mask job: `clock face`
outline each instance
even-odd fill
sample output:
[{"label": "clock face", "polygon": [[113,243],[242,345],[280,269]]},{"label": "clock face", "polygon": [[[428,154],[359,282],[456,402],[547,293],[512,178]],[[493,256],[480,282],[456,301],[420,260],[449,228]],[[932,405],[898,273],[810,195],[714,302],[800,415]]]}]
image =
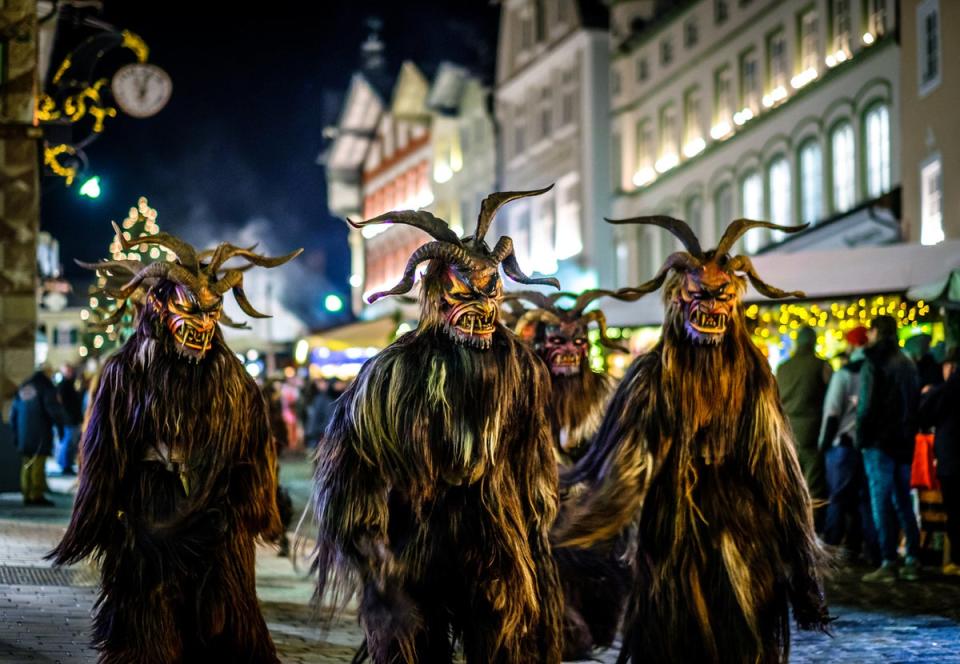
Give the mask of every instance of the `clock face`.
[{"label": "clock face", "polygon": [[127,65],[118,70],[112,80],[111,89],[118,106],[128,115],[138,118],[150,117],[160,111],[167,104],[172,92],[172,82],[168,74],[160,68],[150,64],[136,63]]}]

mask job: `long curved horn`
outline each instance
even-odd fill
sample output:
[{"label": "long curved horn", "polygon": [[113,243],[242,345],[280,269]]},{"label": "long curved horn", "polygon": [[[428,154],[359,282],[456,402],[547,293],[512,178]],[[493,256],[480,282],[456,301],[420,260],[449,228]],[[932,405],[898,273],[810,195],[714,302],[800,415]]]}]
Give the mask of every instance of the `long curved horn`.
[{"label": "long curved horn", "polygon": [[371,304],[384,296],[401,294],[407,292],[414,286],[416,268],[422,262],[432,259],[440,259],[451,264],[469,264],[474,260],[463,247],[442,241],[434,241],[421,246],[412,254],[407,263],[401,281],[391,289],[374,293],[367,300]]},{"label": "long curved horn", "polygon": [[659,226],[669,231],[679,239],[690,254],[698,259],[702,259],[704,254],[698,239],[692,228],[684,221],[666,215],[651,215],[620,219],[605,218],[606,222],[616,225],[625,224],[642,224]]},{"label": "long curved horn", "polygon": [[221,312],[219,322],[222,324],[235,329],[250,329],[250,326],[246,322],[242,322],[238,323],[234,321],[228,316],[225,313]]},{"label": "long curved horn", "polygon": [[547,309],[538,308],[526,312],[519,318],[514,327],[514,332],[519,335],[524,327],[530,324],[543,323],[554,325],[560,325],[562,322],[561,318],[555,313]]},{"label": "long curved horn", "polygon": [[116,234],[117,240],[124,249],[129,250],[141,244],[154,244],[172,250],[182,264],[196,273],[199,268],[199,263],[195,249],[186,242],[167,233],[163,232],[152,235],[126,240],[121,229],[115,222],[111,222]]},{"label": "long curved horn", "polygon": [[808,227],[810,223],[796,226],[784,226],[765,221],[741,218],[735,220],[728,226],[720,240],[715,250],[715,255],[718,257],[728,253],[735,243],[744,233],[753,228],[759,227],[782,231],[788,233],[793,233],[801,231]]},{"label": "long curved horn", "polygon": [[254,318],[271,318],[269,314],[264,314],[256,310],[251,304],[247,298],[241,285],[237,285],[232,288],[232,290],[235,300],[243,312]]},{"label": "long curved horn", "polygon": [[106,260],[95,263],[89,263],[75,259],[74,262],[79,266],[86,269],[104,273],[110,276],[119,276],[117,270],[123,270],[127,272],[131,275],[135,275],[140,270],[144,267],[144,263],[134,260]]},{"label": "long curved horn", "polygon": [[553,277],[535,278],[529,277],[523,273],[519,266],[515,255],[512,252],[504,258],[501,263],[504,273],[514,281],[521,283],[535,285],[547,285],[560,289],[559,281]]},{"label": "long curved horn", "polygon": [[804,298],[806,294],[802,291],[785,291],[767,284],[760,279],[749,257],[741,255],[737,255],[728,262],[728,269],[745,273],[756,290],[763,295],[772,299],[780,299],[791,297]]},{"label": "long curved horn", "polygon": [[243,272],[238,269],[236,270],[228,270],[224,277],[210,285],[211,290],[219,295],[222,295],[236,286],[242,286],[243,280]]},{"label": "long curved horn", "polygon": [[[223,243],[212,249],[206,249],[198,254],[198,260],[201,264],[205,260],[210,260],[205,269],[210,273],[214,273],[219,270],[224,263],[233,256],[224,256],[225,253],[239,248],[229,243]],[[252,253],[259,243],[254,244],[244,249]]]},{"label": "long curved horn", "polygon": [[610,339],[607,335],[607,326],[605,316],[602,311],[596,309],[587,313],[582,318],[585,324],[589,324],[589,322],[594,321],[598,323],[599,341],[605,347],[623,352],[629,352],[627,347]]},{"label": "long curved horn", "polygon": [[642,297],[644,293],[638,293],[630,288],[625,288],[614,291],[605,289],[593,289],[585,291],[578,296],[570,310],[572,312],[579,316],[587,306],[595,300],[601,297],[608,296],[624,301],[634,301]]},{"label": "long curved horn", "polygon": [[682,270],[694,269],[700,265],[699,261],[686,252],[676,252],[669,255],[655,277],[637,287],[620,289],[618,292],[637,299],[648,293],[655,291],[663,284],[671,269]]},{"label": "long curved horn", "polygon": [[[269,257],[254,253],[248,249],[232,246],[234,245],[221,245],[217,250],[211,262],[210,266],[205,269],[210,273],[214,273],[227,261],[235,257],[240,257],[252,264],[261,267],[271,268],[279,266],[291,260],[302,253],[305,249],[301,248],[297,249],[285,255],[274,257]],[[227,247],[221,251],[223,246]]]},{"label": "long curved horn", "polygon": [[168,279],[196,291],[199,285],[196,277],[183,266],[174,263],[162,262],[156,262],[146,266],[131,280],[118,289],[104,290],[107,294],[116,299],[124,299],[130,296],[140,285],[143,281],[153,279]]},{"label": "long curved horn", "polygon": [[481,204],[481,209],[478,217],[477,226],[472,238],[474,246],[480,247],[498,209],[503,205],[513,200],[543,194],[552,189],[554,185],[552,184],[542,189],[525,191],[501,192],[493,193],[484,198]]},{"label": "long curved horn", "polygon": [[371,225],[383,223],[394,224],[402,224],[412,226],[424,231],[438,241],[449,242],[457,245],[461,245],[461,240],[450,228],[446,222],[425,210],[400,210],[385,213],[371,219],[359,222],[354,222],[348,218],[346,220],[349,225],[358,229]]},{"label": "long curved horn", "polygon": [[553,297],[537,291],[513,291],[504,294],[500,302],[505,302],[515,300],[524,300],[529,302],[540,308],[547,309],[553,309]]},{"label": "long curved horn", "polygon": [[491,252],[491,256],[497,263],[501,262],[514,251],[512,238],[503,235],[498,241],[494,248]]}]

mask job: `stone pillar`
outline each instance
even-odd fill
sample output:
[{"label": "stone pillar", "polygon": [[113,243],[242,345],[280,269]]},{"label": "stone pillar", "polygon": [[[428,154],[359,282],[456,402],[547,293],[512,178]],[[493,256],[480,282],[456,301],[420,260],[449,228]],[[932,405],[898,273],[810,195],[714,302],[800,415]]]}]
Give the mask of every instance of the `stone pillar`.
[{"label": "stone pillar", "polygon": [[36,239],[39,221],[39,151],[41,131],[34,124],[34,97],[37,84],[37,0],[7,0],[0,10],[0,33],[6,37],[6,70],[0,86],[0,400],[5,418],[9,402],[16,388],[34,370],[34,352],[37,318],[37,290]]}]

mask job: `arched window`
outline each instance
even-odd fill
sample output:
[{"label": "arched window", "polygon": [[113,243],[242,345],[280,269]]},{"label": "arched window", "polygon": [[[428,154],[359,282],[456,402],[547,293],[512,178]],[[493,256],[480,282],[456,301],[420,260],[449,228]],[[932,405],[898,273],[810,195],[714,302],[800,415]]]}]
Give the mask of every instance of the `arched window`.
[{"label": "arched window", "polygon": [[702,223],[703,200],[699,194],[688,197],[685,206],[685,221],[699,234],[703,233]]},{"label": "arched window", "polygon": [[715,241],[718,241],[729,224],[733,219],[733,190],[730,184],[724,183],[715,190],[713,203],[715,232]]},{"label": "arched window", "polygon": [[800,168],[800,204],[801,222],[813,224],[818,222],[821,217],[823,190],[822,151],[818,141],[811,138],[802,144],[799,154]]},{"label": "arched window", "polygon": [[[779,155],[770,162],[767,171],[767,178],[769,186],[770,210],[770,221],[777,224],[788,226],[793,224],[792,191],[791,173],[789,163],[785,156]],[[785,234],[781,231],[776,231],[771,234],[774,241],[782,240]]]},{"label": "arched window", "polygon": [[835,212],[844,212],[852,208],[855,202],[855,156],[854,133],[853,128],[850,122],[844,121],[836,126],[831,133],[831,160],[833,183],[833,208]]},{"label": "arched window", "polygon": [[[749,219],[762,219],[764,215],[763,190],[762,177],[758,171],[749,171],[741,181],[741,202],[742,216]],[[748,230],[743,237],[743,244],[745,251],[752,254],[761,248],[764,242],[764,236],[761,229],[755,229]]]},{"label": "arched window", "polygon": [[889,110],[887,104],[879,103],[871,107],[865,115],[866,139],[865,143],[867,174],[866,172],[867,195],[871,198],[876,198],[889,191],[890,187],[890,143]]}]

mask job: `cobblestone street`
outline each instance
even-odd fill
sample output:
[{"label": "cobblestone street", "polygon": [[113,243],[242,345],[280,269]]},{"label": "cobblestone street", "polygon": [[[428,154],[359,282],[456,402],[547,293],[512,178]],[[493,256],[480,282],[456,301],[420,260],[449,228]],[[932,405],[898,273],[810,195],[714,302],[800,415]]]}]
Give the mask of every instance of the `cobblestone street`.
[{"label": "cobblestone street", "polygon": [[[95,595],[96,575],[90,567],[53,571],[43,557],[63,532],[70,506],[69,484],[62,480],[51,480],[55,490],[64,491],[55,497],[57,508],[22,508],[18,494],[0,494],[0,664],[33,662],[76,664],[95,662],[95,653],[87,646],[90,614]],[[832,638],[817,634],[795,634],[790,662],[960,662],[960,580],[931,576],[918,583],[864,586],[859,581],[862,569],[840,569],[828,585],[831,611],[836,617]],[[285,559],[278,558],[274,550],[264,547],[258,554],[258,594],[283,662],[318,664],[332,662],[349,662],[362,637],[354,617],[349,615],[331,626],[322,626],[308,605],[312,585]],[[309,469],[302,463],[287,463],[284,467],[284,484],[290,488],[298,508],[303,505],[309,482]],[[595,661],[613,663],[616,652],[601,652]]]}]

